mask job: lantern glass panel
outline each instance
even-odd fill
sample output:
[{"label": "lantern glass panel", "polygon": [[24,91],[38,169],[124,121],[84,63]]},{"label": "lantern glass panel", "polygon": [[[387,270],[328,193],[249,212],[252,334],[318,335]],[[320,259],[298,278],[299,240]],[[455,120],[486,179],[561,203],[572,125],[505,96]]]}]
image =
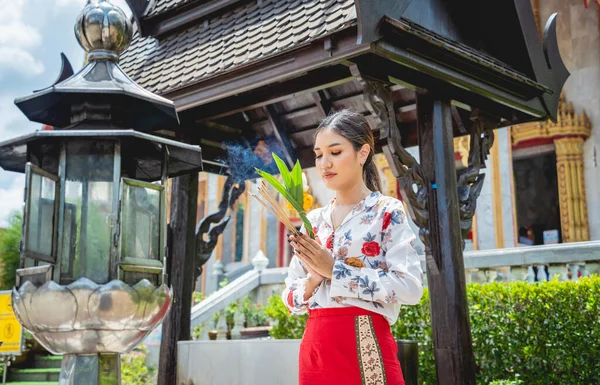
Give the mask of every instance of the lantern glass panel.
[{"label": "lantern glass panel", "polygon": [[65,273],[65,264],[73,275],[65,278],[74,280],[84,276],[98,283],[108,282],[110,277],[111,243],[115,221],[114,213],[116,204],[114,182],[115,142],[110,141],[83,140],[66,143],[66,179],[64,189],[64,197],[65,203],[64,210],[62,246],[61,271]]},{"label": "lantern glass panel", "polygon": [[27,189],[26,210],[24,242],[25,248],[24,252],[25,256],[23,267],[30,267],[36,265],[35,261],[44,261],[48,263],[53,263],[55,259],[53,251],[53,246],[55,222],[55,207],[57,182],[58,178],[46,172],[29,163],[26,168],[27,180]]},{"label": "lantern glass panel", "polygon": [[123,178],[123,199],[121,219],[122,233],[121,243],[122,247],[121,254],[121,258],[131,258],[142,259],[161,260],[161,224],[162,220],[161,213],[161,203],[163,192],[163,186]]}]

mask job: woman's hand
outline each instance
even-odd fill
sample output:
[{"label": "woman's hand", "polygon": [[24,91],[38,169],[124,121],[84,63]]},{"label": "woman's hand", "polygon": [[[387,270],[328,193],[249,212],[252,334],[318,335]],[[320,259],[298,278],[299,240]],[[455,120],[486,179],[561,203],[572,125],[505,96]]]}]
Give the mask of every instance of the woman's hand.
[{"label": "woman's hand", "polygon": [[323,277],[327,278],[331,278],[334,264],[334,259],[328,250],[322,247],[318,239],[314,240],[303,234],[300,236],[290,236],[290,243],[295,250],[296,254],[304,264],[309,271],[310,274],[315,273],[320,276],[322,281]]},{"label": "woman's hand", "polygon": [[[304,268],[308,271],[307,277],[310,285],[311,291],[315,288],[320,285],[324,278],[322,275],[317,272],[306,263],[303,263]],[[296,255],[300,258],[302,257],[298,254]]]}]

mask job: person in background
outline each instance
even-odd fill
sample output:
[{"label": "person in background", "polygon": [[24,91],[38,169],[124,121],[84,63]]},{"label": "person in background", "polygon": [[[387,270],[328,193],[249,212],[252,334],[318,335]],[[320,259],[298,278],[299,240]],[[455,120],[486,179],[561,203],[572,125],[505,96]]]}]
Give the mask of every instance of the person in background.
[{"label": "person in background", "polygon": [[519,239],[518,241],[519,245],[524,245],[529,246],[534,245],[534,241],[529,237],[529,232],[527,228],[523,226],[519,228]]}]

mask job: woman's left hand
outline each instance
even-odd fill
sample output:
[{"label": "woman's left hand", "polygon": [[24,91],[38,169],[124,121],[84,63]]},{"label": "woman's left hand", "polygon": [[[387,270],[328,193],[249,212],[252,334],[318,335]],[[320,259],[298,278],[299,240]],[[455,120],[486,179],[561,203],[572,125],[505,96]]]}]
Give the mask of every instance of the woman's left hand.
[{"label": "woman's left hand", "polygon": [[310,267],[325,278],[332,278],[332,273],[334,265],[334,259],[329,251],[321,246],[318,240],[314,240],[303,234],[300,236],[290,236],[290,243],[295,250],[298,257]]}]

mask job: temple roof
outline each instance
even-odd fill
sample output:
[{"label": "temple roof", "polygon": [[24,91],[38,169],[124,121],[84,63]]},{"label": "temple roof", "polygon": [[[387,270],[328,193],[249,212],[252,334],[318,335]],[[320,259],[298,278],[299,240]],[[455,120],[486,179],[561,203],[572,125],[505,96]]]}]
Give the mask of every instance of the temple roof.
[{"label": "temple roof", "polygon": [[[135,35],[132,44],[121,57],[120,65],[136,82],[149,91],[163,94],[212,76],[223,74],[233,69],[274,56],[293,49],[356,23],[356,13],[353,0],[332,0],[324,1],[302,0],[280,0],[276,1],[264,1],[260,7],[256,2],[247,3],[181,31],[158,39],[151,37],[141,37],[139,33]],[[163,0],[158,2],[151,12],[173,8],[190,0]]]},{"label": "temple roof", "polygon": [[149,11],[147,16],[150,17],[163,13],[195,1],[196,0],[156,0],[152,9]]},{"label": "temple roof", "polygon": [[[367,103],[364,82],[380,82],[389,90],[404,146],[417,145],[416,89],[426,89],[453,100],[453,133],[458,136],[467,134],[472,115],[481,111],[498,119],[505,125],[557,117],[555,103],[568,74],[559,55],[556,40],[556,15],[547,22],[543,42],[539,36],[529,1],[483,3],[478,0],[463,0],[448,8],[444,0],[126,0],[132,8],[138,29],[131,46],[121,57],[122,68],[141,86],[173,101],[177,107],[181,124],[191,141],[202,146],[204,158],[214,162],[213,172],[220,172],[218,165],[237,167],[231,159],[231,149],[238,144],[252,153],[261,142],[291,164],[298,158],[304,167],[314,164],[312,142],[315,130],[321,120],[332,111],[347,108],[364,114],[370,122],[377,141],[379,137],[379,121]],[[165,129],[159,135],[175,137],[173,130]],[[380,151],[382,143],[377,142],[375,150]]]}]

